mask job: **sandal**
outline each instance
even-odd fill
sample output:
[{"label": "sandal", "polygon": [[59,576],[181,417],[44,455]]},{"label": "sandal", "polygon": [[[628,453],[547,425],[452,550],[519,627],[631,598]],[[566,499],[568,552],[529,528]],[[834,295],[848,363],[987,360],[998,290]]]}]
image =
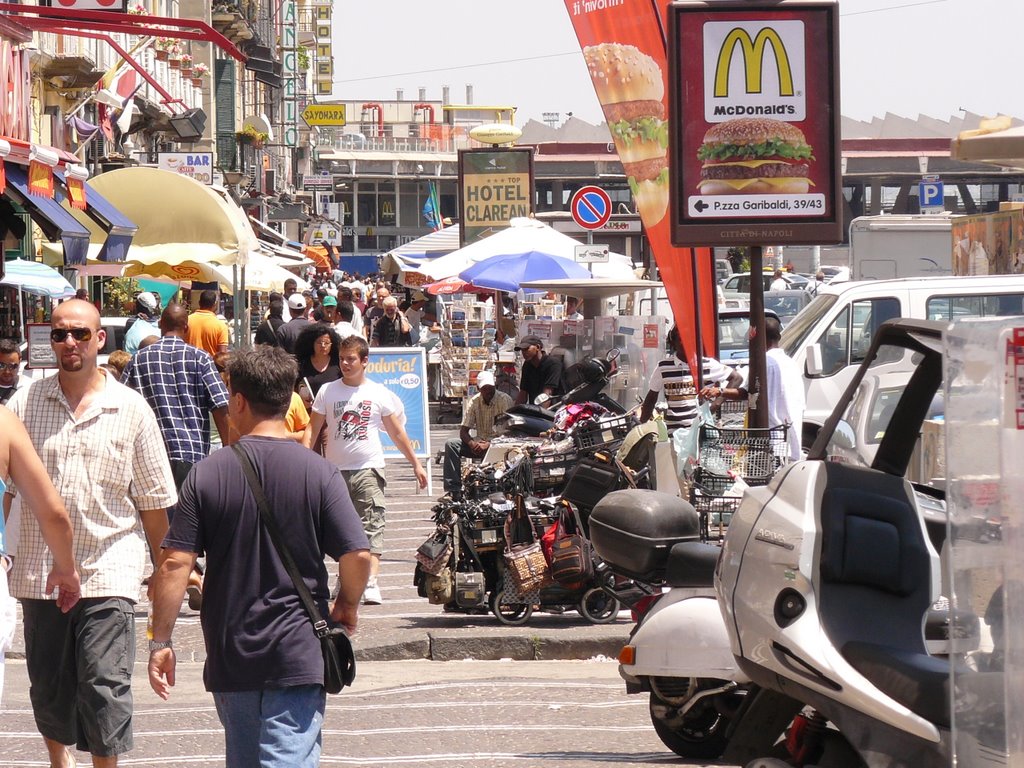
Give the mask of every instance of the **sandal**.
[{"label": "sandal", "polygon": [[203,596],[201,587],[194,584],[187,585],[186,591],[188,606],[191,610],[198,611],[201,609]]}]

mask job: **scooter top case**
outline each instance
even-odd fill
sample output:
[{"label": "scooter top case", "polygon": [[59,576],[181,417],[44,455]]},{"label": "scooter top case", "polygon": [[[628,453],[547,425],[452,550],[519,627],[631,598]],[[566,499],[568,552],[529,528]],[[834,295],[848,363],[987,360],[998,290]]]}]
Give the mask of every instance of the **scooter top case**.
[{"label": "scooter top case", "polygon": [[652,490],[630,489],[611,492],[595,505],[589,517],[590,538],[595,550],[615,573],[647,583],[661,583],[664,579],[670,551],[676,543],[700,541],[700,518],[690,503],[672,495]]}]

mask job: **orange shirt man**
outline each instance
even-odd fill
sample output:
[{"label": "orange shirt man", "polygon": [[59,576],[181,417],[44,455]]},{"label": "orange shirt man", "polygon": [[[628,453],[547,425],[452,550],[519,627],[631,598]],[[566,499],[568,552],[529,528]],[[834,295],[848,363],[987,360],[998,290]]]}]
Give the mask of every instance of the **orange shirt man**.
[{"label": "orange shirt man", "polygon": [[214,290],[204,290],[200,295],[198,310],[188,317],[188,343],[214,356],[220,352],[227,352],[229,348],[229,338],[227,324],[216,317],[214,310],[218,299],[218,293]]}]

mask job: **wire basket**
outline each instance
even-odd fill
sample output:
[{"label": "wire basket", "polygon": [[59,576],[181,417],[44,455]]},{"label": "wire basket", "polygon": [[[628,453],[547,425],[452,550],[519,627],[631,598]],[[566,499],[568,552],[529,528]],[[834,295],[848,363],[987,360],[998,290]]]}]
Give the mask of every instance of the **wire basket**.
[{"label": "wire basket", "polygon": [[748,410],[748,404],[746,398],[738,400],[725,400],[719,405],[718,426],[723,427],[744,428],[746,424],[746,418]]},{"label": "wire basket", "polygon": [[700,442],[698,451],[698,465],[708,472],[724,476],[732,473],[742,477],[749,482],[769,479],[783,463],[788,452],[786,437],[787,425],[768,428],[735,428],[719,427],[705,424],[701,426]]},{"label": "wire basket", "polygon": [[578,462],[578,454],[574,452],[569,454],[547,454],[535,456],[532,462],[532,472],[533,490],[538,491],[545,491],[562,486]]},{"label": "wire basket", "polygon": [[634,414],[623,414],[614,417],[585,422],[577,426],[573,431],[572,436],[578,451],[589,451],[618,445],[622,443],[628,432],[639,422]]},{"label": "wire basket", "polygon": [[707,541],[719,541],[723,539],[733,515],[737,510],[742,499],[737,496],[725,496],[706,493],[695,487],[690,494],[690,501],[699,516],[702,540]]}]

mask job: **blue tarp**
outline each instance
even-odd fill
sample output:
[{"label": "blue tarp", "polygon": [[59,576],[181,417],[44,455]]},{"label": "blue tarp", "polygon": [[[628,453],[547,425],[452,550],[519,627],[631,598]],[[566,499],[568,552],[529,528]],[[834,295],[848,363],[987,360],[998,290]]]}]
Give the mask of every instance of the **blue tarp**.
[{"label": "blue tarp", "polygon": [[5,162],[7,182],[17,190],[33,219],[50,239],[55,240],[59,239],[64,245],[65,265],[82,265],[86,264],[90,239],[90,232],[56,201],[29,193],[27,170],[25,166],[10,162]]}]

